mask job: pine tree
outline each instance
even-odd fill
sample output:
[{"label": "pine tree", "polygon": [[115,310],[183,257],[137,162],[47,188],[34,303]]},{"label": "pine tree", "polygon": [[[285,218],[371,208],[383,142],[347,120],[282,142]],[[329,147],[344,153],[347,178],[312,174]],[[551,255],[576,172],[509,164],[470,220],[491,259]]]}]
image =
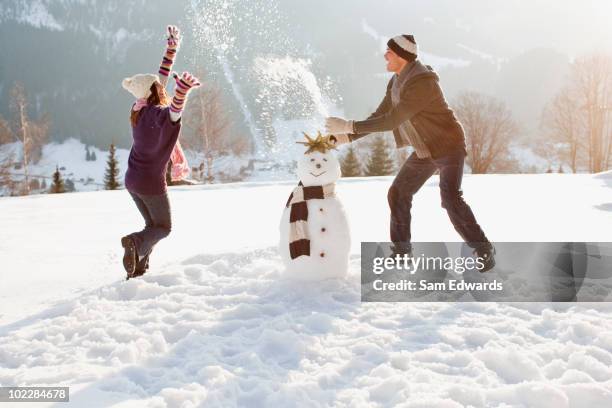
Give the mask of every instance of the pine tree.
[{"label": "pine tree", "polygon": [[376,137],[372,146],[372,150],[365,171],[366,176],[384,176],[393,174],[395,167],[395,158],[390,151],[389,147],[383,134]]},{"label": "pine tree", "polygon": [[90,161],[96,161],[97,159],[97,157],[95,151],[92,151],[90,157]]},{"label": "pine tree", "polygon": [[56,166],[56,170],[53,174],[53,182],[50,189],[50,193],[54,194],[65,193],[65,188],[63,179],[58,167],[59,166]]},{"label": "pine tree", "polygon": [[353,146],[349,146],[347,153],[342,157],[341,162],[341,171],[343,177],[358,177],[362,175],[362,170],[360,162],[358,157]]},{"label": "pine tree", "polygon": [[47,183],[45,179],[43,179],[41,184],[41,188],[42,190],[46,190],[47,188]]},{"label": "pine tree", "polygon": [[86,161],[91,161],[91,154],[89,150],[88,146],[86,146]]},{"label": "pine tree", "polygon": [[115,147],[113,143],[110,146],[109,154],[107,162],[107,166],[104,181],[106,191],[107,190],[116,190],[121,186],[118,180],[119,172],[118,164],[115,155]]},{"label": "pine tree", "polygon": [[559,165],[559,167],[557,173],[564,173],[564,171],[562,165]]}]

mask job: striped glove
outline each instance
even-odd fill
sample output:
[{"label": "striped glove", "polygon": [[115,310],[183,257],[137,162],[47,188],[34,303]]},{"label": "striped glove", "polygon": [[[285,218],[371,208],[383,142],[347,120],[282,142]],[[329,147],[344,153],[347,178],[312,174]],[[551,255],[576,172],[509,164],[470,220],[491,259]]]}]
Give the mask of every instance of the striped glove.
[{"label": "striped glove", "polygon": [[183,72],[182,76],[180,78],[177,73],[172,74],[176,82],[175,93],[171,103],[170,110],[173,112],[178,113],[182,112],[188,94],[191,89],[197,87],[201,85],[198,79],[187,72]]},{"label": "striped glove", "polygon": [[164,78],[168,77],[171,71],[177,51],[179,47],[180,41],[180,31],[176,26],[170,25],[167,28],[168,34],[167,43],[167,47],[158,71],[160,75]]}]

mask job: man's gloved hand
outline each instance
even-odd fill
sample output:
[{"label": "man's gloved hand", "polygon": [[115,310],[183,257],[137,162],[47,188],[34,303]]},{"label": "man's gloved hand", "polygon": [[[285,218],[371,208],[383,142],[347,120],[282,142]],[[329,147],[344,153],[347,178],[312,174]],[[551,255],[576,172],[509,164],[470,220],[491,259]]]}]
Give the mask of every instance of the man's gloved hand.
[{"label": "man's gloved hand", "polygon": [[329,135],[328,138],[328,142],[332,144],[336,147],[345,144],[350,143],[351,141],[348,135],[349,134],[337,134],[335,135]]},{"label": "man's gloved hand", "polygon": [[342,134],[349,134],[354,133],[353,129],[354,121],[335,117],[327,117],[325,123],[326,133],[331,134],[337,135]]}]

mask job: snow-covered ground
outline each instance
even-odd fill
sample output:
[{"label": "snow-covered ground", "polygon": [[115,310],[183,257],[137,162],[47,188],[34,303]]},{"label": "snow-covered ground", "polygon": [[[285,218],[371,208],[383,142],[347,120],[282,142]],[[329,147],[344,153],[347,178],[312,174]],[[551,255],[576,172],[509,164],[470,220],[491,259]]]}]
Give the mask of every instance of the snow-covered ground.
[{"label": "snow-covered ground", "polygon": [[[232,407],[345,406],[472,407],[612,407],[612,304],[394,303],[360,303],[359,250],[360,241],[386,241],[388,218],[386,193],[391,177],[341,180],[337,190],[346,208],[353,235],[351,267],[346,280],[296,284],[285,274],[277,251],[278,223],[293,182],[233,184],[172,188],[170,194],[174,217],[173,234],[157,246],[148,275],[124,282],[119,237],[142,226],[139,214],[125,191],[93,192],[0,199],[0,385],[70,385],[72,406]],[[612,172],[593,176],[560,174],[465,176],[465,196],[492,241],[612,241]],[[414,201],[414,239],[421,241],[459,241],[440,204],[436,176],[423,187]]]}]

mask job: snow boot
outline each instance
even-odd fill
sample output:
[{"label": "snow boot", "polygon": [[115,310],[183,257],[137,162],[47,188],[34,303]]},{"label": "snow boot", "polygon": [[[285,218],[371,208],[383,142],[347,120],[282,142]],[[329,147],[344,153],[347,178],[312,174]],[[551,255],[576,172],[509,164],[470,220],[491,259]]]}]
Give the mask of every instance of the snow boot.
[{"label": "snow boot", "polygon": [[149,257],[147,256],[138,262],[138,263],[132,276],[133,277],[137,277],[141,276],[145,274],[149,268]]},{"label": "snow boot", "polygon": [[133,240],[130,236],[126,236],[121,239],[122,248],[124,248],[123,265],[125,270],[127,274],[126,281],[133,277],[136,269],[137,259],[138,258],[137,253],[136,246]]},{"label": "snow boot", "polygon": [[495,254],[495,249],[489,241],[488,243],[484,243],[476,247],[473,252],[476,257],[481,258],[483,264],[482,268],[478,268],[479,273],[484,273],[492,269],[496,265],[494,256]]}]

